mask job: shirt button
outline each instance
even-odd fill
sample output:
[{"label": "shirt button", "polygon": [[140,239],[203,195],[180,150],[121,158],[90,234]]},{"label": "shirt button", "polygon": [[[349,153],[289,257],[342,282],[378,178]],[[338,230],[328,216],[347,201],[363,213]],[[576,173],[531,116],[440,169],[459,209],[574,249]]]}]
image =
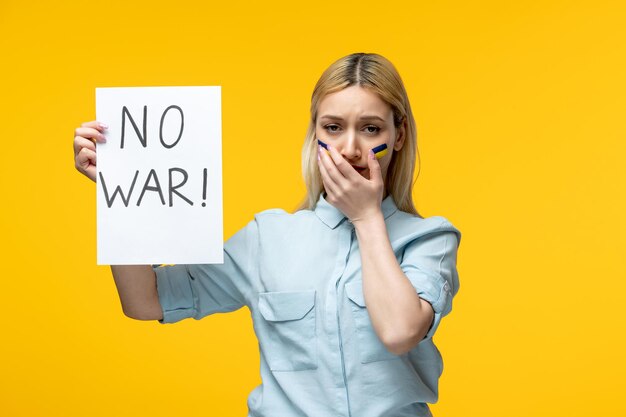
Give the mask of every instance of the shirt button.
[{"label": "shirt button", "polygon": [[446,284],[445,282],[443,288],[445,291],[449,291],[449,285],[446,281]]}]

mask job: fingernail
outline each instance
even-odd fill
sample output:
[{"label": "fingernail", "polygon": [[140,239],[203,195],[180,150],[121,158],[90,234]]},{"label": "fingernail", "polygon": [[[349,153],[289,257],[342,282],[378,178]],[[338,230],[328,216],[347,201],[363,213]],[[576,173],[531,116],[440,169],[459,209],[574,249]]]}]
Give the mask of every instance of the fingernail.
[{"label": "fingernail", "polygon": [[107,125],[103,123],[99,123],[99,126],[104,129],[108,129],[108,126]]}]

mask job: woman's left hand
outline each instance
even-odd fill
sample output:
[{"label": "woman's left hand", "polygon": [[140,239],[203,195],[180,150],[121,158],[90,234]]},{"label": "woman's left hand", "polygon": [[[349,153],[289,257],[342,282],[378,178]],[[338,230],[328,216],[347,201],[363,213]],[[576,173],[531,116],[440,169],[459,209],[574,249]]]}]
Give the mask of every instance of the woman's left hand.
[{"label": "woman's left hand", "polygon": [[380,164],[370,149],[368,159],[369,180],[356,171],[343,157],[336,149],[328,145],[328,153],[318,144],[318,163],[321,175],[327,195],[326,200],[341,211],[354,223],[365,220],[382,213],[381,204],[384,191],[384,184]]}]

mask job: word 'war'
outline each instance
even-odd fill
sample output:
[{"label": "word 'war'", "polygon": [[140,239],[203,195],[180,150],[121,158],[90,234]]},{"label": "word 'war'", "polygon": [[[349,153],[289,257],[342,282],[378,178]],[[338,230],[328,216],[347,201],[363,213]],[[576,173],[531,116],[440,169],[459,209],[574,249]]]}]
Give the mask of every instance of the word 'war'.
[{"label": "word 'war'", "polygon": [[[174,167],[168,169],[168,181],[167,185],[168,203],[166,203],[162,186],[155,169],[150,170],[145,180],[135,206],[140,206],[144,198],[145,192],[150,192],[157,193],[163,207],[167,205],[172,208],[174,204],[174,195],[178,196],[178,200],[182,200],[192,207],[194,205],[193,201],[185,196],[178,190],[185,185],[189,177],[187,171],[178,167]],[[99,179],[103,189],[106,202],[108,208],[112,207],[118,195],[124,207],[128,207],[139,176],[140,171],[136,169],[131,185],[125,192],[120,185],[116,185],[112,194],[109,193],[105,177],[101,171],[99,173]],[[206,207],[207,177],[207,168],[203,168],[202,198],[202,207]],[[182,178],[177,181],[174,178],[174,173],[182,174]]]}]

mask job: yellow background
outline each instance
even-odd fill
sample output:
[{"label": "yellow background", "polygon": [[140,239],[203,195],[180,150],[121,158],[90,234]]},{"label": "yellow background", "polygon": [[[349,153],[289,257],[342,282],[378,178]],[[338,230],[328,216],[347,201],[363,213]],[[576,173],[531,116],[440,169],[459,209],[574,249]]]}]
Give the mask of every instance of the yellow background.
[{"label": "yellow background", "polygon": [[109,266],[96,266],[95,185],[75,170],[72,149],[73,130],[82,122],[95,119],[95,88],[111,86],[222,85],[223,102],[224,233],[227,239],[262,209],[277,207],[292,210],[305,191],[300,172],[300,151],[307,123],[310,94],[321,72],[336,58],[358,51],[382,53],[396,65],[408,89],[417,123],[422,168],[414,194],[419,211],[425,216],[444,215],[463,232],[458,262],[461,284],[452,313],[445,318],[434,339],[445,359],[438,403],[430,406],[435,416],[626,416],[623,399],[626,343],[623,308],[626,304],[624,170],[626,89],[626,11],[621,1],[481,1],[397,2],[373,1],[281,3],[113,1],[69,2],[22,2],[4,0],[0,5],[1,99],[2,282],[0,293],[2,319],[0,414],[4,416],[246,416],[246,396],[260,382],[258,349],[248,309],[167,325],[132,320],[123,316]]}]

